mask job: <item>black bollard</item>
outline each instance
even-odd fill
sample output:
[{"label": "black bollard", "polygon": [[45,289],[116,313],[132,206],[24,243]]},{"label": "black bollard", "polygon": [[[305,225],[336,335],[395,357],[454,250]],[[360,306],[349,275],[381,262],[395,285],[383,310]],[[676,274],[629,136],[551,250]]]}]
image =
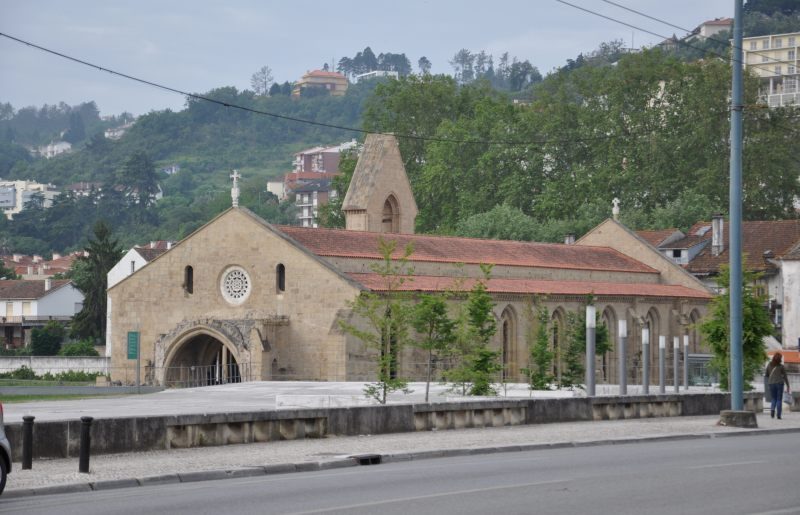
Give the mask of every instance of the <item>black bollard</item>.
[{"label": "black bollard", "polygon": [[85,416],[80,418],[82,423],[81,428],[80,440],[79,461],[79,473],[89,473],[90,444],[91,446],[90,430],[93,419],[91,416]]},{"label": "black bollard", "polygon": [[26,414],[23,418],[22,467],[23,470],[27,470],[32,469],[32,456],[33,434],[33,425],[35,417]]}]

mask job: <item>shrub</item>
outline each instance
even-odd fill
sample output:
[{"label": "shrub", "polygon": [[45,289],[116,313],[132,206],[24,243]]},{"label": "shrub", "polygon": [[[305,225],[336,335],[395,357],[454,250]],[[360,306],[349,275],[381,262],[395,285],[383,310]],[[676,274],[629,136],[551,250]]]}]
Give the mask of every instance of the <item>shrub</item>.
[{"label": "shrub", "polygon": [[99,356],[99,353],[95,349],[91,340],[82,340],[81,341],[68,343],[63,346],[58,353],[59,356]]}]

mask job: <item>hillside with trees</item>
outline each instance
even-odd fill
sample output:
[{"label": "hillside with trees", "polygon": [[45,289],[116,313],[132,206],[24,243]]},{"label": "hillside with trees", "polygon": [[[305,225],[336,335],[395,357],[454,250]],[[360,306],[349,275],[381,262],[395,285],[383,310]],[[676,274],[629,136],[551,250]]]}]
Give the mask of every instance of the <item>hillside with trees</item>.
[{"label": "hillside with trees", "polygon": [[[154,239],[181,239],[230,205],[230,172],[237,168],[243,176],[240,203],[273,223],[293,223],[293,204],[281,203],[265,190],[265,181],[290,170],[292,153],[311,146],[335,144],[361,135],[335,126],[396,133],[419,208],[418,231],[488,237],[560,241],[566,233],[581,234],[609,215],[613,197],[621,199],[623,221],[635,228],[687,227],[693,222],[727,210],[729,50],[708,39],[704,48],[666,52],[656,48],[631,54],[620,41],[604,43],[544,77],[530,61],[461,48],[449,61],[453,75],[431,75],[432,62],[423,56],[416,61],[417,74],[405,53],[375,52],[369,47],[339,61],[337,69],[349,76],[376,70],[397,71],[400,79],[375,79],[350,85],[345,96],[314,95],[291,97],[292,84],[274,82],[269,66],[262,66],[251,77],[252,91],[221,86],[198,97],[189,97],[182,111],[155,111],[139,117],[120,140],[105,139],[103,130],[131,121],[128,114],[101,120],[95,103],[19,108],[0,103],[0,178],[29,179],[64,187],[79,181],[96,185],[89,196],[61,195],[50,209],[43,209],[39,198],[12,221],[0,219],[0,246],[7,251],[44,254],[83,248],[97,221],[104,220],[125,247]],[[744,213],[747,220],[797,217],[792,202],[800,193],[800,156],[796,148],[799,109],[765,109],[757,104],[757,83],[750,77],[746,85],[744,165],[745,169]],[[800,30],[800,16],[793,2],[751,0],[745,21],[746,31]],[[26,149],[64,138],[72,143],[74,152],[51,159],[33,158]],[[348,155],[342,162],[344,174],[334,185],[343,192],[356,160]],[[321,217],[324,225],[336,226],[344,223],[335,203]],[[167,175],[162,169],[175,165],[181,170]],[[301,123],[292,119],[310,120],[324,125]]]}]

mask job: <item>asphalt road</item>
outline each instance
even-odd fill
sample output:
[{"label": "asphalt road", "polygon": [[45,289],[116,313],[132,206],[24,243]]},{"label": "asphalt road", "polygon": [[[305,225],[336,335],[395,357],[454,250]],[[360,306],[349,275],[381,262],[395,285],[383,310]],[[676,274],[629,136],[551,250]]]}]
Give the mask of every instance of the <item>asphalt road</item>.
[{"label": "asphalt road", "polygon": [[645,514],[699,513],[704,515],[725,514],[800,514],[800,466],[797,434],[785,434],[642,443],[436,459],[313,472],[188,484],[176,484],[118,490],[0,500],[0,513],[129,514],[277,513],[286,514],[328,513],[403,515],[422,513],[451,514],[584,514],[588,513]]}]

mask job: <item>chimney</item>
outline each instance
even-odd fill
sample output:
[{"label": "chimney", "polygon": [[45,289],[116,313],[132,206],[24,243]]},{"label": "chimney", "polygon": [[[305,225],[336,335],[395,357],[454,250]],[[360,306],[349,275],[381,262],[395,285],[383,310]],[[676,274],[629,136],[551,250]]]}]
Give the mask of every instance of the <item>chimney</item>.
[{"label": "chimney", "polygon": [[52,287],[52,279],[48,277],[48,278],[45,279],[45,291],[49,291]]},{"label": "chimney", "polygon": [[172,248],[173,244],[173,242],[171,241],[167,241],[167,250],[170,250]]},{"label": "chimney", "polygon": [[42,257],[39,255],[35,255],[37,254],[33,255],[33,261],[34,263],[38,263],[42,261]]},{"label": "chimney", "polygon": [[565,235],[564,244],[569,245],[571,245],[575,243],[575,234],[573,233],[569,233]]},{"label": "chimney", "polygon": [[721,254],[724,249],[723,226],[723,216],[720,214],[716,214],[712,216],[712,255],[717,256]]},{"label": "chimney", "polygon": [[33,275],[33,267],[29,265],[27,267],[26,275]]},{"label": "chimney", "polygon": [[150,244],[150,249],[155,249],[157,246],[157,242],[155,241],[151,241]]},{"label": "chimney", "polygon": [[53,253],[52,260],[56,260],[61,259],[62,255],[59,253]]}]

